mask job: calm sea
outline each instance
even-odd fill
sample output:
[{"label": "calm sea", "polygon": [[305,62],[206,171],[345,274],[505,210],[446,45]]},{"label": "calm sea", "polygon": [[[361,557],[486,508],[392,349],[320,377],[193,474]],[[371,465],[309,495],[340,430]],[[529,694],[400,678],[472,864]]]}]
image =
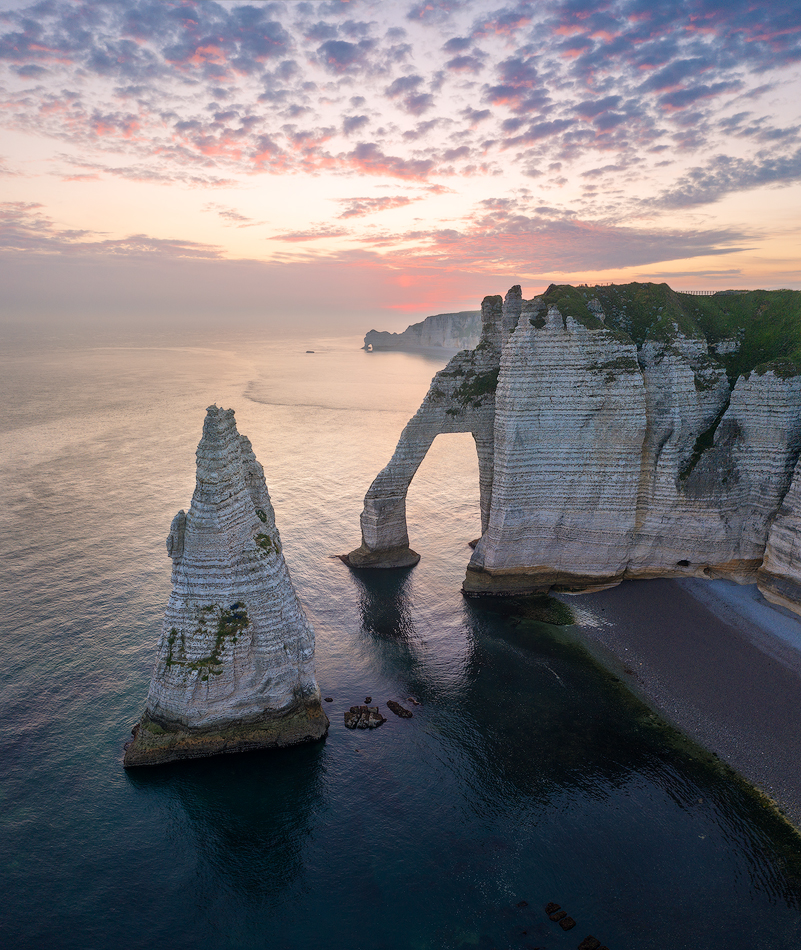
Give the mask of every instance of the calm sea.
[{"label": "calm sea", "polygon": [[[471,539],[479,534],[477,464],[470,436],[440,436],[413,483],[408,504],[411,541],[424,558],[414,570],[355,574],[333,557],[358,545],[362,498],[443,361],[420,355],[363,352],[358,339],[279,341],[227,338],[222,330],[186,345],[87,345],[81,342],[11,343],[3,354],[0,476],[3,652],[0,871],[0,945],[11,948],[322,948],[326,950],[572,950],[591,932],[612,950],[783,950],[801,944],[801,869],[797,839],[743,787],[680,741],[589,657],[568,630],[475,607],[459,595]],[[126,773],[121,766],[123,744],[143,707],[171,573],[164,542],[173,515],[192,500],[195,451],[207,405],[232,406],[266,473],[289,568],[317,632],[317,674],[332,724],[326,743],[268,754],[226,757]],[[418,698],[413,716],[368,733],[345,730],[342,711],[370,695],[375,700]],[[557,901],[578,923],[565,933],[542,912],[545,902]]]}]

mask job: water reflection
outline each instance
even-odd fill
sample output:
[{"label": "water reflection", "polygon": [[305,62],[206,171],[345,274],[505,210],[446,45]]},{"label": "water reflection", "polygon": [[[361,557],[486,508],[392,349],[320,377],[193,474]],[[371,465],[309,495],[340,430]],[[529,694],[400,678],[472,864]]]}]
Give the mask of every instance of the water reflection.
[{"label": "water reflection", "polygon": [[410,641],[417,638],[411,608],[411,582],[412,568],[378,570],[369,571],[351,569],[353,578],[358,591],[358,604],[363,631],[380,638],[396,641]]},{"label": "water reflection", "polygon": [[438,613],[433,618],[418,608],[415,568],[375,571],[351,571],[357,593],[360,624],[359,633],[364,649],[370,654],[370,662],[387,681],[397,684],[397,697],[403,700],[411,696],[426,704],[452,703],[461,689],[468,663],[465,651],[471,649],[459,619],[447,618]]},{"label": "water reflection", "polygon": [[128,780],[141,793],[173,801],[179,805],[183,819],[181,833],[188,830],[195,837],[198,857],[213,875],[221,877],[240,894],[254,901],[275,902],[302,874],[304,848],[322,801],[324,747],[322,742],[296,748],[217,757],[127,771]]}]

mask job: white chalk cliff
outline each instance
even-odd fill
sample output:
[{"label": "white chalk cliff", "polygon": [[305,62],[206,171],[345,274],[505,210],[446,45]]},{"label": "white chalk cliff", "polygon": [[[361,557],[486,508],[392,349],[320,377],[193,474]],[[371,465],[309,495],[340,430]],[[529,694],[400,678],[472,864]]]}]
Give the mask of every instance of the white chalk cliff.
[{"label": "white chalk cliff", "polygon": [[262,466],[257,462],[248,439],[237,432],[233,411],[209,407],[197,453],[197,482],[189,513],[179,512],[172,523],[166,547],[172,560],[172,591],[165,613],[156,661],[143,716],[125,753],[125,766],[153,764],[184,758],[294,744],[324,737],[328,727],[314,673],[314,633],[294,590],[284,557]]},{"label": "white chalk cliff", "polygon": [[371,330],[365,335],[364,344],[366,349],[415,349],[422,348],[473,349],[479,342],[482,324],[480,311],[462,311],[464,312],[438,314],[430,316],[399,333]]},{"label": "white chalk cliff", "polygon": [[[598,590],[629,578],[676,576],[725,577],[741,582],[757,581],[767,596],[801,612],[801,462],[801,375],[782,361],[761,365],[730,380],[723,358],[736,359],[737,346],[722,345],[713,356],[705,336],[687,321],[691,307],[664,285],[623,285],[612,292],[551,287],[544,296],[523,302],[519,287],[512,287],[502,308],[499,298],[485,298],[482,340],[474,351],[460,353],[436,376],[420,409],[404,430],[394,457],[369,488],[362,517],[362,546],[348,557],[354,567],[380,567],[414,563],[405,521],[405,491],[434,437],[441,432],[472,431],[477,441],[481,479],[482,535],[468,566],[464,591],[473,596],[541,592],[551,589]],[[636,343],[633,328],[634,299],[644,287],[654,301],[652,321]],[[462,374],[472,369],[484,383],[479,400],[473,396]]]}]

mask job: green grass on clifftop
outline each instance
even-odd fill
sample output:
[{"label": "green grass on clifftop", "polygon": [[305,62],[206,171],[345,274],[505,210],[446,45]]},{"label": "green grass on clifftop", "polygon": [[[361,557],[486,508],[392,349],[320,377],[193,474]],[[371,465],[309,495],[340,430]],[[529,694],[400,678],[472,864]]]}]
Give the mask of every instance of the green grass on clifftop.
[{"label": "green grass on clifftop", "polygon": [[[570,315],[587,327],[598,328],[601,324],[588,305],[594,298],[599,301],[606,315],[605,326],[626,333],[639,347],[646,339],[669,342],[678,331],[689,337],[705,336],[712,352],[724,365],[731,380],[754,370],[763,371],[768,363],[779,361],[773,368],[784,375],[796,373],[801,365],[801,290],[760,290],[732,293],[723,292],[708,296],[697,296],[674,291],[666,283],[631,283],[607,286],[589,286],[551,285],[541,297],[547,305],[556,305],[564,316]],[[736,341],[740,349],[735,353],[717,355],[711,347],[723,341]]]},{"label": "green grass on clifftop", "polygon": [[756,290],[741,294],[725,295],[719,294],[709,297],[682,296],[688,310],[694,313],[710,344],[734,337],[742,342],[738,353],[720,357],[731,377],[736,377],[775,360],[790,361],[797,369],[801,364],[801,291],[787,290]]}]

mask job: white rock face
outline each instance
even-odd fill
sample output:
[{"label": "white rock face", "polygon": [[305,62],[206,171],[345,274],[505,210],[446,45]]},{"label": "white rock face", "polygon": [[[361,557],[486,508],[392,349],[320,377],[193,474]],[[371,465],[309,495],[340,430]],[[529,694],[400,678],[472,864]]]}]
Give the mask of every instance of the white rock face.
[{"label": "white rock face", "polygon": [[770,529],[764,560],[758,572],[758,587],[768,600],[789,608],[801,614],[801,461],[799,461],[793,475],[791,486]]},{"label": "white rock face", "polygon": [[401,333],[371,330],[365,336],[365,348],[382,349],[424,348],[472,349],[479,343],[482,324],[480,311],[466,311],[433,315],[418,323],[411,325]]},{"label": "white rock face", "polygon": [[605,328],[589,329],[552,306],[545,315],[526,307],[502,354],[495,417],[495,462],[490,522],[470,562],[471,589],[481,590],[497,573],[505,574],[507,586],[529,587],[536,576],[541,586],[580,580],[585,587],[623,575],[634,531],[642,446],[646,428],[646,395],[635,346]]},{"label": "white rock face", "polygon": [[743,582],[753,582],[764,554],[770,523],[789,487],[801,440],[801,377],[785,379],[770,371],[758,376],[755,372],[738,379],[729,403],[714,434],[714,444],[703,452],[686,478],[662,478],[663,489],[645,510],[646,522],[640,532],[627,576],[647,576],[686,573],[710,577],[726,577]]},{"label": "white rock face", "polygon": [[238,434],[233,411],[214,407],[209,408],[197,451],[197,485],[188,514],[180,512],[172,522],[166,549],[173,560],[172,591],[166,610],[143,720],[126,754],[126,765],[144,764],[217,752],[286,744],[322,737],[328,729],[314,674],[314,633],[292,586],[262,469],[247,438]]},{"label": "white rock face", "polygon": [[[414,563],[418,556],[409,550],[404,503],[408,484],[437,433],[472,430],[479,448],[483,533],[470,562],[464,588],[469,595],[543,592],[555,585],[578,590],[600,589],[628,578],[695,575],[752,582],[757,578],[766,595],[801,610],[801,557],[796,539],[801,522],[801,464],[793,477],[801,446],[801,377],[770,367],[741,376],[731,392],[724,366],[711,356],[705,339],[682,334],[677,323],[660,324],[658,339],[646,339],[638,350],[629,336],[609,328],[610,320],[597,298],[588,303],[581,319],[538,298],[524,302],[516,286],[500,307],[500,297],[484,299],[482,341],[473,353],[460,353],[434,380],[423,405],[404,431],[393,459],[370,487],[362,516],[363,547],[350,555],[350,564],[367,567]],[[497,373],[495,392],[465,403],[464,374],[471,370],[486,380]]]},{"label": "white rock face", "polygon": [[476,349],[459,353],[436,375],[420,408],[404,429],[393,457],[376,478],[367,493],[361,519],[362,545],[344,559],[353,567],[397,567],[415,564],[420,556],[410,548],[406,520],[406,494],[412,479],[436,436],[443,433],[471,432],[476,442],[479,465],[482,531],[487,528],[493,479],[493,437],[495,393],[498,376],[503,329],[503,313],[519,312],[521,295],[519,286],[511,289],[504,304],[499,296],[486,297],[482,304],[482,338]]},{"label": "white rock face", "polygon": [[695,511],[685,512],[680,500],[681,486],[692,462],[697,436],[709,429],[726,409],[730,393],[724,368],[709,358],[705,341],[677,334],[669,343],[646,341],[638,353],[646,391],[647,425],[642,454],[640,485],[637,502],[636,537],[630,557],[629,571],[646,573],[653,568],[673,567],[678,560],[687,560],[686,553],[675,553],[673,544],[666,547],[666,537],[674,532],[695,538]]}]

